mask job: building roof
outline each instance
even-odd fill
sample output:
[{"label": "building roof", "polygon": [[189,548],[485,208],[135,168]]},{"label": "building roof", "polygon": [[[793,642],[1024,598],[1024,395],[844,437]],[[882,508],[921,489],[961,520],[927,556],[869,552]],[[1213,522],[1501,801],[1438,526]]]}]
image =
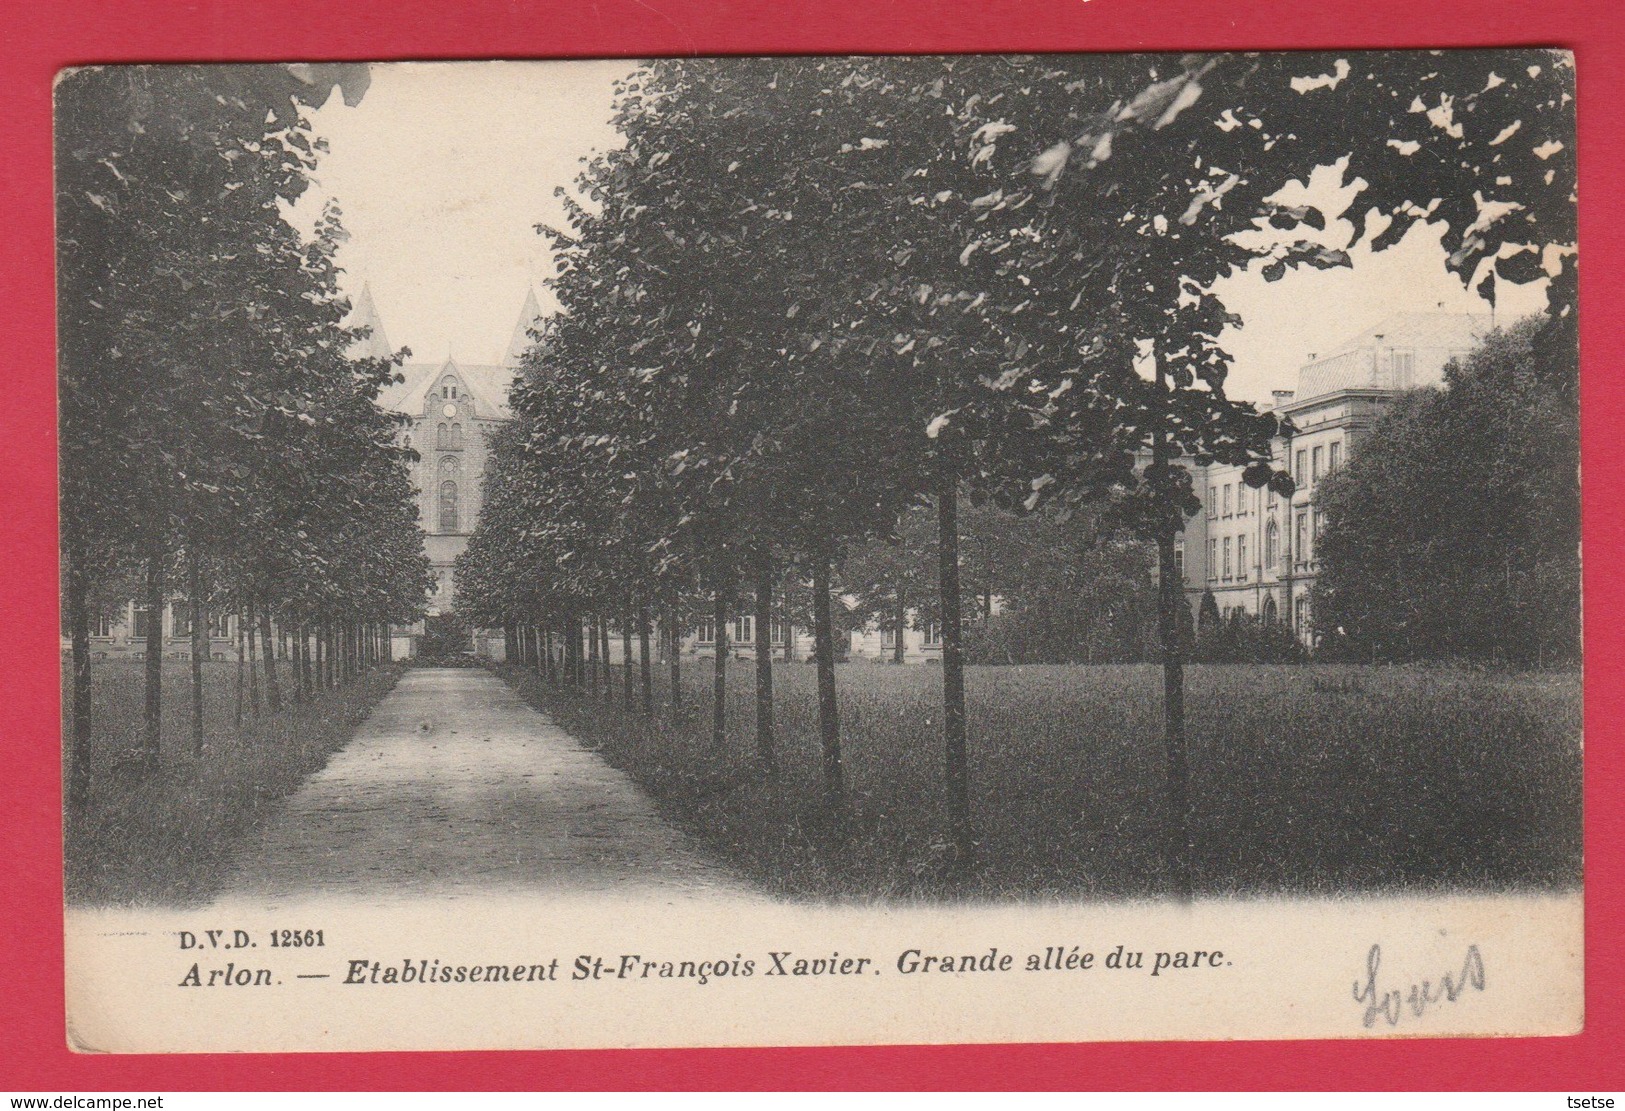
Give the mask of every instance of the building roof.
[{"label": "building roof", "polygon": [[[524,353],[532,344],[530,333],[544,318],[533,289],[528,289],[526,299],[501,365],[459,363],[450,357],[440,363],[406,363],[397,370],[403,380],[381,390],[378,401],[381,408],[414,416],[422,414],[430,391],[447,372],[456,374],[470,393],[481,418],[511,419],[508,396]],[[365,326],[371,329],[370,335],[357,343],[350,353],[355,358],[390,358],[392,353],[368,285],[364,283],[361,293],[347,321],[351,326]]]},{"label": "building roof", "polygon": [[[1398,313],[1344,342],[1336,350],[1301,367],[1293,406],[1327,395],[1347,390],[1392,390],[1439,384],[1443,367],[1452,357],[1471,351],[1490,330],[1489,317],[1458,313]],[[1395,351],[1412,353],[1409,372],[1391,357]]]},{"label": "building roof", "polygon": [[459,363],[448,357],[443,363],[407,363],[399,369],[404,380],[388,387],[379,395],[378,403],[382,408],[416,416],[423,412],[429,391],[448,373],[455,373],[468,389],[478,408],[477,417],[494,419],[509,419],[512,415],[507,403],[508,393],[515,376],[514,367]]}]

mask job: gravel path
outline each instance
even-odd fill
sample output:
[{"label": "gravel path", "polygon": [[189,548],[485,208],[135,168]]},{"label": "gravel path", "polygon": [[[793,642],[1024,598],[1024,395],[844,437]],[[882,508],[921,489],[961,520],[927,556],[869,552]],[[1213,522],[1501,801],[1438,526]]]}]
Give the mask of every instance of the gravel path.
[{"label": "gravel path", "polygon": [[386,903],[425,897],[453,899],[543,893],[755,898],[743,884],[698,858],[688,840],[659,817],[649,799],[621,772],[613,768],[483,669],[410,669],[341,751],[296,791],[237,859],[223,898],[270,903],[327,896],[363,903]]}]

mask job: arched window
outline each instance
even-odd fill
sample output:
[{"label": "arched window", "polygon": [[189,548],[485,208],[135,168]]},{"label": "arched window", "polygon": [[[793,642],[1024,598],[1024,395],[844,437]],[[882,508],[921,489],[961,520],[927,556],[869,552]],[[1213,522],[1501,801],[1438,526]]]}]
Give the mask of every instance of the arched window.
[{"label": "arched window", "polygon": [[1268,595],[1265,599],[1263,607],[1263,623],[1270,625],[1276,624],[1279,620],[1278,607],[1273,595]]},{"label": "arched window", "polygon": [[1272,520],[1266,525],[1264,563],[1266,568],[1273,568],[1277,566],[1279,555],[1279,530],[1276,521]]},{"label": "arched window", "polygon": [[443,450],[447,449],[450,444],[447,425],[442,423],[437,426],[437,448]]},{"label": "arched window", "polygon": [[451,425],[451,446],[454,450],[463,448],[462,426],[459,422]]},{"label": "arched window", "polygon": [[439,504],[439,520],[441,532],[459,532],[458,488],[455,481],[443,481],[440,487]]},{"label": "arched window", "polygon": [[440,461],[440,471],[443,479],[455,479],[460,477],[460,459],[456,456],[448,455],[442,457]]}]

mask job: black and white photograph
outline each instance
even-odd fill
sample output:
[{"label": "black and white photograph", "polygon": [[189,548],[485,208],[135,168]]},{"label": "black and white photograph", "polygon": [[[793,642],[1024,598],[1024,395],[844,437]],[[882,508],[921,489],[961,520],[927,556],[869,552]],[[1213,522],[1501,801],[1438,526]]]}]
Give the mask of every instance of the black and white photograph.
[{"label": "black and white photograph", "polygon": [[1581,572],[1575,66],[1565,51],[1528,48],[1267,53],[720,57],[562,61],[90,66],[63,71],[55,87],[64,813],[68,1042],[83,1052],[448,1049],[1575,1034],[1583,1025]]}]

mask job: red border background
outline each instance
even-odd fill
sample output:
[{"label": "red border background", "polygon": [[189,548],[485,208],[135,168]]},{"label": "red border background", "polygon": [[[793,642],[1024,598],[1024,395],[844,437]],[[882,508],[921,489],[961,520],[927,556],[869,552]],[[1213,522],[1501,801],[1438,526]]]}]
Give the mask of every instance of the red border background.
[{"label": "red border background", "polygon": [[[0,854],[0,1087],[19,1090],[730,1088],[1447,1089],[1619,1090],[1625,1087],[1625,958],[1620,954],[1625,834],[1620,726],[1625,686],[1614,674],[1625,662],[1625,584],[1614,572],[1621,552],[1624,395],[1615,387],[1625,347],[1619,325],[1625,100],[1620,7],[1608,0],[957,0],[449,0],[205,0],[140,3],[123,0],[12,0],[1,49],[7,98],[0,114],[0,206],[6,225],[0,296],[7,320],[0,439],[8,451],[0,548]],[[91,1057],[70,1054],[64,1040],[56,613],[53,262],[49,88],[57,68],[85,62],[594,56],[697,53],[1037,51],[1488,46],[1553,44],[1577,51],[1581,148],[1582,301],[1587,643],[1587,1028],[1573,1038],[1178,1044],[1173,1043],[733,1050]]]}]

